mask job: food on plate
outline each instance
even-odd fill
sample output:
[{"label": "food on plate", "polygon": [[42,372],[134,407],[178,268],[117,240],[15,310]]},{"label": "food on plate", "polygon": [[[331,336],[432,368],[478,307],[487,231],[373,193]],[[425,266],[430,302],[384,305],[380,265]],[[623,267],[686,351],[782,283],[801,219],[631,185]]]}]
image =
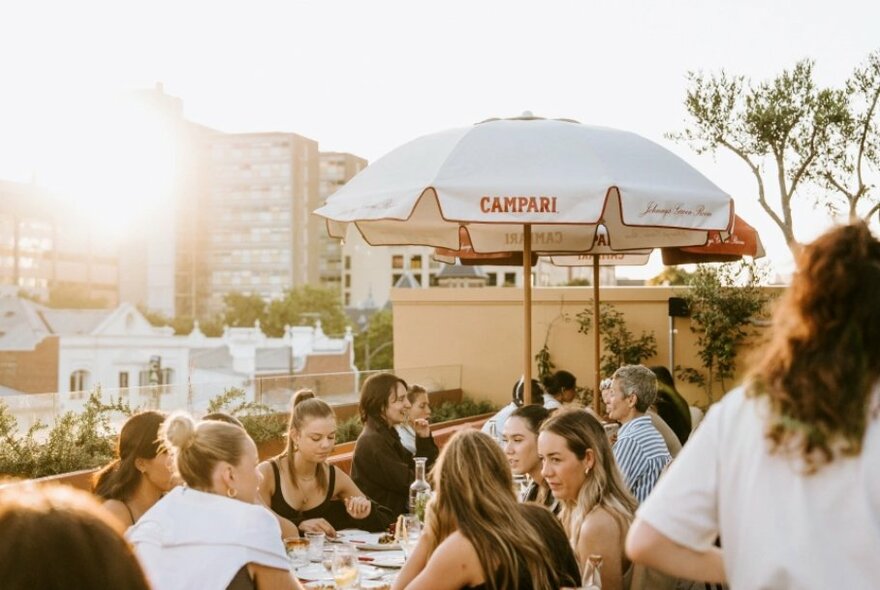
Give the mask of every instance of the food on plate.
[{"label": "food on plate", "polygon": [[378,543],[383,545],[392,544],[396,542],[395,537],[388,533],[382,533],[378,538]]}]

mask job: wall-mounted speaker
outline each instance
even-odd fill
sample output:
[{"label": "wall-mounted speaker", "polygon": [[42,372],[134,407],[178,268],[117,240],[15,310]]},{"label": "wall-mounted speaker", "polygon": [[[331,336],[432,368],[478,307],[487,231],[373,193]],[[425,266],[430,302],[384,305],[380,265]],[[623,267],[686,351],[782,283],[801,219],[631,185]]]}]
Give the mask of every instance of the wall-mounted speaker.
[{"label": "wall-mounted speaker", "polygon": [[689,317],[689,311],[687,303],[684,298],[676,297],[670,297],[668,300],[668,315],[671,317]]}]

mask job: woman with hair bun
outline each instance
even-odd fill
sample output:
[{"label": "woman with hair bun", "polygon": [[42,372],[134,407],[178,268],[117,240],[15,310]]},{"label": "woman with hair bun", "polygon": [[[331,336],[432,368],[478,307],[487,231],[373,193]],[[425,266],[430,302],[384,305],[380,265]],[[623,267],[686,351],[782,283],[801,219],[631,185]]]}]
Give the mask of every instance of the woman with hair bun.
[{"label": "woman with hair bun", "polygon": [[157,411],[144,411],[130,417],[122,427],[117,441],[116,458],[97,473],[93,481],[93,493],[104,501],[103,506],[125,527],[130,527],[173,486],[169,455],[159,442],[159,427],[165,419],[165,414]]},{"label": "woman with hair bun", "polygon": [[384,531],[394,518],[389,510],[369,500],[345,472],[326,462],[335,447],[337,425],[333,409],[308,389],[295,392],[292,401],[286,448],[282,454],[258,466],[264,480],[260,490],[262,502],[278,515],[291,521],[303,531],[323,532],[333,538],[339,529],[356,528],[375,532]]},{"label": "woman with hair bun", "polygon": [[182,590],[191,588],[249,590],[301,588],[290,574],[288,561],[277,520],[266,508],[257,504],[260,478],[256,445],[241,427],[218,421],[201,421],[197,423],[185,413],[175,413],[164,422],[160,430],[163,443],[172,453],[176,470],[185,484],[171,491],[151,508],[127,533],[155,590]]}]

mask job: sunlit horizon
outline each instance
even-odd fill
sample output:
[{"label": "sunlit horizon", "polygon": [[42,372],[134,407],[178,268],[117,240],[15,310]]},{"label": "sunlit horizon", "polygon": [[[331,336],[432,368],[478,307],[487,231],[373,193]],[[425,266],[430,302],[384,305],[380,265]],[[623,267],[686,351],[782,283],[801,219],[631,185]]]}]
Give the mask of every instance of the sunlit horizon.
[{"label": "sunlit horizon", "polygon": [[[385,0],[366,4],[270,1],[246,7],[158,0],[148,8],[90,0],[75,5],[38,1],[0,8],[0,21],[7,25],[0,39],[4,92],[0,98],[0,180],[36,182],[81,208],[95,224],[119,236],[149,217],[150,209],[172,194],[174,154],[167,132],[143,114],[136,116],[122,104],[130,92],[163,83],[166,93],[182,100],[185,119],[226,133],[272,131],[296,133],[318,141],[320,150],[349,152],[373,161],[413,137],[498,116],[515,116],[524,111],[634,131],[674,151],[735,197],[738,212],[758,229],[777,272],[791,267],[791,257],[778,229],[756,203],[754,179],[742,163],[725,155],[703,157],[663,136],[682,127],[687,71],[726,71],[760,82],[806,58],[815,59],[818,83],[839,86],[879,43],[873,23],[880,21],[880,5],[841,0],[830,11],[826,3],[815,1],[767,3],[750,0],[734,4],[685,0],[672,3],[562,1],[539,7],[531,3],[491,1],[472,3],[451,0],[440,7]],[[798,239],[811,239],[832,221],[805,196],[798,205]],[[659,270],[652,265],[619,270],[622,276],[650,276]]]}]

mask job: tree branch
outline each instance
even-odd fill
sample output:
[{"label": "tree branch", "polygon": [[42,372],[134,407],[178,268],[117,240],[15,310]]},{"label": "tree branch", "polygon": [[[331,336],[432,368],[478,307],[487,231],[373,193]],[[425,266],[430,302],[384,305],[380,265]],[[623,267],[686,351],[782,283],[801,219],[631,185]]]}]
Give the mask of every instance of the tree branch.
[{"label": "tree branch", "polygon": [[775,210],[767,202],[764,184],[760,171],[745,152],[740,148],[733,145],[723,138],[718,140],[719,145],[723,146],[742,159],[747,165],[752,172],[756,179],[758,187],[758,202],[779,228],[787,239],[789,234],[783,222]]},{"label": "tree branch", "polygon": [[873,116],[880,98],[880,85],[878,85],[865,117],[860,136],[859,143],[859,147],[856,162],[857,177],[860,197],[862,193],[861,189],[865,186],[863,180],[862,165],[866,142],[870,129]]}]

